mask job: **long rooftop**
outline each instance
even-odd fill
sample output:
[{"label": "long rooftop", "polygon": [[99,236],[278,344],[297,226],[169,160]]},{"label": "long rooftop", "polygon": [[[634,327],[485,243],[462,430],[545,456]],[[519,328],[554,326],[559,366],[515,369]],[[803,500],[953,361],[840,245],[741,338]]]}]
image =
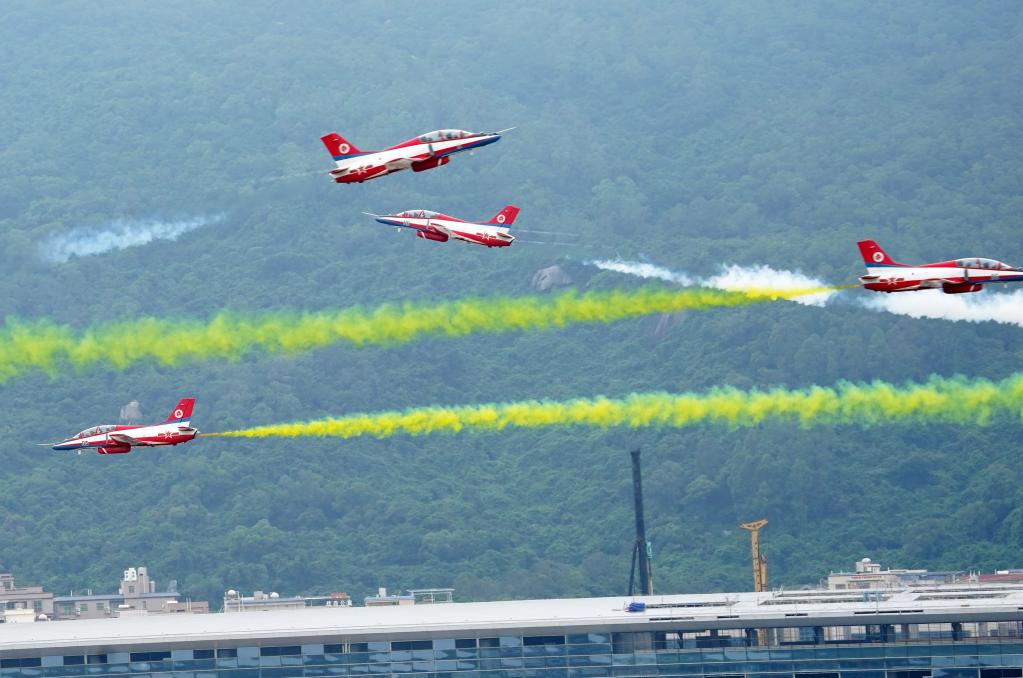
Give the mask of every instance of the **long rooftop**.
[{"label": "long rooftop", "polygon": [[[402,638],[485,637],[497,635],[583,633],[588,631],[691,630],[735,628],[920,623],[959,621],[1014,621],[1023,619],[1023,586],[965,585],[961,587],[923,587],[890,591],[790,591],[536,600],[373,607],[335,607],[197,615],[157,615],[5,625],[0,636],[0,656],[23,655],[27,651],[63,648],[81,653],[105,652],[113,646],[228,647],[248,644],[354,642]],[[646,603],[643,612],[627,612],[628,603],[636,601]]]}]

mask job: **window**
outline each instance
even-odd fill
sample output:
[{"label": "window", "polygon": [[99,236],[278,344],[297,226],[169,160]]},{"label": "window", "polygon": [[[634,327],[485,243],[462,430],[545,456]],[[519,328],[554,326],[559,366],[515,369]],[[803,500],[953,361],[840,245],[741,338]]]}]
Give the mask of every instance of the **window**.
[{"label": "window", "polygon": [[87,656],[87,664],[107,664],[107,654],[93,654]]},{"label": "window", "polygon": [[82,612],[87,612],[88,610],[88,604],[86,603],[81,603],[79,607],[79,611]]},{"label": "window", "polygon": [[136,662],[159,661],[170,659],[171,655],[171,651],[158,651],[154,652],[135,652],[131,653],[129,658],[131,662]]},{"label": "window", "polygon": [[989,669],[981,669],[980,674],[980,678],[1019,678],[1023,677],[1023,669],[1019,668],[993,668]]},{"label": "window", "polygon": [[85,657],[81,655],[76,655],[72,656],[63,656],[63,666],[81,665],[85,663]]},{"label": "window", "polygon": [[475,649],[477,646],[477,640],[473,638],[467,639],[455,639],[455,647],[458,649]]},{"label": "window", "polygon": [[210,649],[198,649],[193,651],[193,659],[210,659],[214,658],[214,650]]},{"label": "window", "polygon": [[429,650],[433,649],[433,642],[429,640],[423,641],[395,641],[391,643],[391,650]]},{"label": "window", "polygon": [[216,654],[217,658],[233,658],[237,657],[237,648],[224,648],[222,649],[217,649]]},{"label": "window", "polygon": [[527,646],[542,645],[561,645],[565,644],[565,636],[535,636],[531,637],[523,637],[523,644]]},{"label": "window", "polygon": [[343,645],[339,643],[337,644],[328,644],[324,645],[324,652],[330,654],[339,654],[344,652]]},{"label": "window", "polygon": [[41,659],[38,657],[30,657],[28,658],[11,658],[0,660],[0,668],[41,667]]},{"label": "window", "polygon": [[269,646],[260,648],[260,656],[278,656],[301,655],[301,647],[296,645],[297,646]]},{"label": "window", "polygon": [[134,585],[130,585],[129,584],[128,589],[129,594],[134,594],[135,592],[135,587]]}]

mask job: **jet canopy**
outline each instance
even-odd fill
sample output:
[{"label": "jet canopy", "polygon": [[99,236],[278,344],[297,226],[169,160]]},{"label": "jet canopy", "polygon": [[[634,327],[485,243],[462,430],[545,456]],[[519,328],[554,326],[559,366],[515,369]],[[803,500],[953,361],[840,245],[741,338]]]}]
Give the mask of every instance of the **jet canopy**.
[{"label": "jet canopy", "polygon": [[444,130],[439,130],[427,133],[419,137],[419,141],[423,143],[433,143],[442,141],[463,139],[477,136],[476,133],[463,130],[453,129],[446,129]]},{"label": "jet canopy", "polygon": [[75,438],[85,438],[116,430],[116,425],[102,425],[100,426],[96,426],[82,431],[73,437]]},{"label": "jet canopy", "polygon": [[956,266],[967,268],[995,270],[1018,270],[1007,264],[992,259],[982,258],[964,258],[955,260]]},{"label": "jet canopy", "polygon": [[399,217],[407,218],[428,219],[437,217],[441,215],[437,212],[426,210],[408,210],[399,213],[394,216]]}]

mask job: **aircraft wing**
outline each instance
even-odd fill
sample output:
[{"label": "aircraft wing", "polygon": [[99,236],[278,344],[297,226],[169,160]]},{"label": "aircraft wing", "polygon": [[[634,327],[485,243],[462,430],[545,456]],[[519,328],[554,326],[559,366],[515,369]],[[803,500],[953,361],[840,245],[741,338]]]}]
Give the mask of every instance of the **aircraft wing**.
[{"label": "aircraft wing", "polygon": [[385,163],[385,166],[388,171],[394,171],[407,169],[413,165],[416,160],[409,158],[399,158]]},{"label": "aircraft wing", "polygon": [[119,433],[113,433],[108,436],[109,440],[115,442],[119,445],[138,446],[142,446],[145,444],[138,440],[125,434]]},{"label": "aircraft wing", "polygon": [[946,284],[955,285],[962,284],[965,282],[976,282],[969,279],[959,279],[959,280],[944,278],[946,279],[936,279],[924,280],[920,282],[919,287],[923,289],[934,289],[941,288]]},{"label": "aircraft wing", "polygon": [[442,233],[450,237],[456,237],[454,232],[442,226],[440,226],[431,222],[430,225],[430,229],[434,230],[440,233]]}]

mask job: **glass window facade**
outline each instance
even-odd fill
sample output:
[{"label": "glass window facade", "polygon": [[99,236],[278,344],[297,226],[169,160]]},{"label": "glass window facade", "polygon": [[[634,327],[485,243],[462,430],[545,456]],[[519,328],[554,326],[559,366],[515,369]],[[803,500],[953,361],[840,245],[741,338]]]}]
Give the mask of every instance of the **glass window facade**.
[{"label": "glass window facade", "polygon": [[362,642],[345,642],[344,638],[324,637],[322,643],[288,644],[239,642],[236,646],[193,648],[147,646],[110,648],[105,654],[66,654],[26,653],[20,657],[8,650],[0,654],[0,678],[51,678],[119,675],[125,678],[279,678],[365,676],[398,676],[432,678],[562,678],[612,676],[631,676],[739,678],[1023,678],[1023,622],[996,622],[718,629],[714,630],[602,632],[555,634],[548,631],[525,635],[426,638],[400,637]]}]

